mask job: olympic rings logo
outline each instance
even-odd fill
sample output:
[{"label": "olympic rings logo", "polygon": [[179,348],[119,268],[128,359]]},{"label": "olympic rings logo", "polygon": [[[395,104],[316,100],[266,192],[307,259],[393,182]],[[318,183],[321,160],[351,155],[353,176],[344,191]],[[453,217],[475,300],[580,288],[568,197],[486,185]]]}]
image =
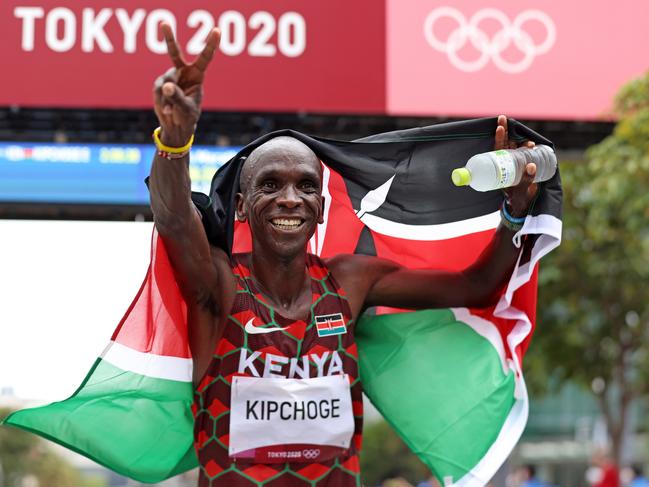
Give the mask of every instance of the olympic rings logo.
[{"label": "olympic rings logo", "polygon": [[[451,7],[441,7],[430,11],[424,22],[424,36],[432,48],[446,54],[450,62],[457,68],[465,72],[476,72],[485,67],[490,59],[501,70],[507,73],[520,73],[528,69],[536,56],[547,53],[556,41],[556,28],[554,22],[545,12],[538,10],[524,10],[512,22],[502,11],[492,8],[485,8],[476,12],[468,21],[460,11]],[[440,40],[435,33],[435,24],[442,18],[448,18],[457,23],[457,27],[450,33],[446,40]],[[545,30],[545,39],[539,44],[523,29],[528,22],[539,22]],[[476,60],[467,61],[461,58],[459,52],[468,42],[481,54]],[[503,52],[509,48],[512,42],[524,56],[516,62],[508,61],[502,57]],[[500,23],[501,29],[491,37],[480,28],[481,23],[487,20],[492,20]]]},{"label": "olympic rings logo", "polygon": [[303,454],[304,458],[311,460],[313,460],[317,458],[320,454],[320,449],[305,449],[304,451],[303,449]]}]

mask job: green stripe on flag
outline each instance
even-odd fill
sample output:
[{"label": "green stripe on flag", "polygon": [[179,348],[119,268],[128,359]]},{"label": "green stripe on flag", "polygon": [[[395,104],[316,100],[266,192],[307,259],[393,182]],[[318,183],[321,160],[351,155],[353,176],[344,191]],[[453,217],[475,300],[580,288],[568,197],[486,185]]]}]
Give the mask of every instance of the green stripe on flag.
[{"label": "green stripe on flag", "polygon": [[337,328],[328,329],[322,330],[318,330],[318,335],[321,337],[335,335],[339,335],[347,332],[345,327],[339,327]]},{"label": "green stripe on flag", "polygon": [[515,402],[514,395],[515,376],[511,371],[505,374],[500,356],[490,342],[466,324],[458,321],[451,310],[428,310],[415,312],[362,317],[356,331],[364,390],[373,403],[409,446],[439,478],[452,477],[454,482],[460,480],[480,462],[497,437]]},{"label": "green stripe on flag", "polygon": [[122,370],[99,358],[81,386],[69,399],[41,407],[18,411],[9,416],[3,423],[36,433],[86,456],[121,474],[142,482],[157,482],[197,466],[197,461],[193,446],[193,420],[190,408],[193,391],[191,383],[149,377]]}]

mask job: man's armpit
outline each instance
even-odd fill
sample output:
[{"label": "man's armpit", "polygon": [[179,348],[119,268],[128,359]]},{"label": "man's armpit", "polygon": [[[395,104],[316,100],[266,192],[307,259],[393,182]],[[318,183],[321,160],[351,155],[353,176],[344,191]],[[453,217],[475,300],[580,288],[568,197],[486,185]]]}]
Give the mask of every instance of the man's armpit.
[{"label": "man's armpit", "polygon": [[203,290],[198,293],[196,297],[196,302],[200,308],[209,313],[213,316],[218,317],[221,310],[221,306],[216,298],[213,293],[207,290]]}]

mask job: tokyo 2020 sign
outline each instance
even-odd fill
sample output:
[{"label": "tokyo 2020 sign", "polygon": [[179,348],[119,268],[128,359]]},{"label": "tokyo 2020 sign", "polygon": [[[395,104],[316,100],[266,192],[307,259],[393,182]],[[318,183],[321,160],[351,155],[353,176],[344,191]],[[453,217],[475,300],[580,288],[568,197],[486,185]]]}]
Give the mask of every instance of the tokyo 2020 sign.
[{"label": "tokyo 2020 sign", "polygon": [[30,2],[7,0],[0,3],[0,25],[5,65],[12,67],[4,78],[0,105],[149,108],[151,104],[151,88],[154,79],[169,67],[165,43],[160,31],[161,22],[169,22],[176,32],[182,49],[190,58],[202,50],[207,33],[215,26],[221,27],[222,37],[218,58],[207,73],[204,109],[378,113],[384,110],[385,85],[384,26],[383,9],[374,9],[372,1],[347,2],[343,0],[312,1],[296,0],[267,1],[203,0],[170,1],[138,0],[127,2],[112,0],[89,1],[41,0]]}]

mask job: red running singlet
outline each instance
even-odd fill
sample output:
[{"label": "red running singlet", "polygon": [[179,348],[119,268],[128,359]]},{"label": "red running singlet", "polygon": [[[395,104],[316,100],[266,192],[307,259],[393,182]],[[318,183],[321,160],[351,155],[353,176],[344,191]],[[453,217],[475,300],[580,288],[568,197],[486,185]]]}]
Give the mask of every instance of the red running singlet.
[{"label": "red running singlet", "polygon": [[[362,432],[362,391],[358,369],[358,357],[350,308],[344,293],[320,258],[310,254],[306,258],[311,279],[312,303],[307,321],[286,319],[268,304],[249,275],[250,254],[235,254],[232,258],[232,270],[237,282],[236,296],[222,337],[219,341],[205,375],[196,390],[193,407],[195,446],[200,465],[199,487],[225,486],[234,487],[337,487],[360,486],[359,460]],[[318,399],[310,392],[301,400],[282,400],[253,391],[243,407],[239,406],[236,414],[231,414],[231,403],[240,381],[259,383],[289,384],[291,380],[303,383],[311,381],[332,380],[350,387],[351,404],[347,409],[351,441],[343,447],[289,441],[282,444],[264,445],[231,455],[230,448],[243,442],[259,442],[257,435],[264,435],[265,421],[271,418],[292,420],[310,418],[327,428],[327,421],[343,415],[343,401]],[[258,421],[252,435],[231,435],[231,424],[238,417]],[[259,382],[247,378],[260,377]]]}]

